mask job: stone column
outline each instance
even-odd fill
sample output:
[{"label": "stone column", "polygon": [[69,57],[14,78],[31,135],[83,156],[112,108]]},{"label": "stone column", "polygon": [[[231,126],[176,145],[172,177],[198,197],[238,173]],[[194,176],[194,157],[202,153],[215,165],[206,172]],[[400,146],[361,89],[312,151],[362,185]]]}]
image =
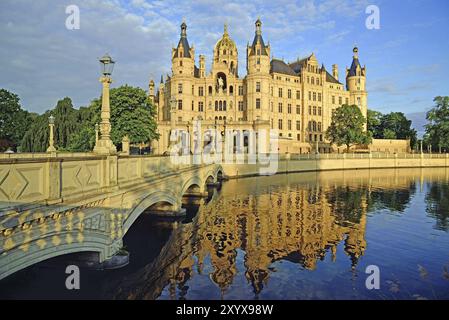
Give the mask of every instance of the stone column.
[{"label": "stone column", "polygon": [[104,76],[99,79],[103,86],[102,96],[101,119],[100,128],[101,136],[94,148],[94,153],[105,154],[114,154],[118,152],[110,137],[111,130],[110,117],[110,105],[109,92],[110,84],[112,81],[109,76]]}]

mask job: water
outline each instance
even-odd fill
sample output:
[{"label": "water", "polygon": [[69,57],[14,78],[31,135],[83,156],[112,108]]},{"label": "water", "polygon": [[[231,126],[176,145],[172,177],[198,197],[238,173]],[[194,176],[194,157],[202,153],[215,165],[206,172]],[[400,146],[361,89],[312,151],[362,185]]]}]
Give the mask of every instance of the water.
[{"label": "water", "polygon": [[[449,169],[390,169],[384,170],[307,173],[250,178],[228,181],[208,202],[188,209],[189,217],[183,221],[176,222],[158,221],[147,215],[141,216],[125,236],[124,242],[131,255],[131,263],[123,269],[104,271],[81,270],[81,290],[69,291],[65,289],[64,258],[50,260],[26,269],[0,281],[0,298],[189,299],[449,299]],[[376,265],[380,271],[380,290],[368,290],[364,284],[368,276],[365,272],[368,265]]]}]

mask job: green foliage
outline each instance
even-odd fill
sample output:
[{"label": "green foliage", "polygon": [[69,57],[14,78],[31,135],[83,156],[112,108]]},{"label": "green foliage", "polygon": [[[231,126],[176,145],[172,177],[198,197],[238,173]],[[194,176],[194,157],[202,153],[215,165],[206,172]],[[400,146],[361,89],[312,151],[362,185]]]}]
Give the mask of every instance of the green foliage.
[{"label": "green foliage", "polygon": [[[157,129],[157,125],[155,119],[156,111],[144,90],[139,88],[126,85],[118,88],[111,89],[110,94],[111,120],[110,118],[112,128],[111,133],[111,137],[115,145],[120,145],[123,137],[127,134],[131,143],[147,142],[158,138]],[[101,122],[101,97],[92,101],[89,107],[85,108],[80,108],[79,114],[82,125],[79,131],[73,137],[72,141],[67,148],[71,151],[88,151],[92,150],[95,143],[95,124]]]},{"label": "green foliage", "polygon": [[382,113],[377,111],[371,110],[368,109],[367,114],[367,130],[371,132],[373,136],[373,138],[383,138],[383,130],[381,126],[382,117]]},{"label": "green foliage", "polygon": [[74,109],[70,98],[67,97],[58,101],[56,106],[52,111],[47,111],[42,115],[35,118],[29,130],[25,134],[22,141],[22,151],[27,152],[45,152],[48,146],[49,138],[49,128],[48,119],[52,114],[55,118],[55,130],[54,135],[55,147],[59,150],[66,150],[74,134],[80,130],[80,124],[78,110]]},{"label": "green foliage", "polygon": [[20,144],[20,143],[34,116],[21,108],[19,96],[4,89],[0,89],[0,151],[5,151],[8,147],[17,148]]},{"label": "green foliage", "polygon": [[346,145],[348,152],[351,145],[362,144],[370,144],[372,137],[370,132],[365,132],[364,127],[366,120],[360,110],[356,105],[347,105],[345,104],[335,110],[332,116],[332,120],[331,124],[326,132],[326,139],[339,146]]},{"label": "green foliage", "polygon": [[428,112],[426,116],[428,123],[426,126],[426,134],[424,138],[426,145],[432,145],[435,150],[441,148],[442,150],[449,151],[449,96],[439,96],[434,98],[435,106]]},{"label": "green foliage", "polygon": [[417,134],[416,130],[412,128],[412,121],[406,118],[406,116],[401,112],[392,112],[388,114],[383,114],[377,111],[368,110],[368,129],[372,134],[373,138],[380,139],[410,139],[410,143],[413,149],[415,145],[417,140]]},{"label": "green foliage", "polygon": [[[92,151],[95,144],[95,124],[101,123],[101,97],[93,100],[88,107],[82,107],[78,110],[74,109],[70,98],[65,98],[59,101],[54,109],[36,117],[31,126],[22,139],[22,150],[30,152],[45,152],[48,146],[49,136],[48,118],[52,114],[55,118],[55,147],[59,150],[78,152]],[[131,143],[147,142],[158,138],[156,122],[154,118],[156,111],[143,89],[125,85],[118,88],[110,89],[111,122],[112,127],[111,138],[116,145],[120,145],[122,138],[127,134]]]}]

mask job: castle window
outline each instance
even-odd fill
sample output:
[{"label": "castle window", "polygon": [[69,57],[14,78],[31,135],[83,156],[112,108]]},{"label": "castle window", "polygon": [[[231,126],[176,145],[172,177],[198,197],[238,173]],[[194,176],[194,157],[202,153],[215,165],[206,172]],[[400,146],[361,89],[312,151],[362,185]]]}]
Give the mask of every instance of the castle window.
[{"label": "castle window", "polygon": [[282,130],[282,119],[279,119],[278,122],[278,129],[281,130]]},{"label": "castle window", "polygon": [[311,115],[312,113],[312,108],[309,104],[308,109],[308,114]]},{"label": "castle window", "polygon": [[321,93],[318,93],[318,101],[321,101],[322,95],[321,97]]},{"label": "castle window", "polygon": [[261,83],[260,82],[256,82],[256,92],[261,92]]},{"label": "castle window", "polygon": [[273,124],[273,119],[271,119],[271,129],[274,129]]},{"label": "castle window", "polygon": [[226,49],[224,49],[223,52],[224,55],[226,55]]},{"label": "castle window", "polygon": [[180,60],[179,65],[181,68],[183,66],[183,62],[184,61]]},{"label": "castle window", "polygon": [[291,99],[292,95],[291,89],[288,89],[288,98]]},{"label": "castle window", "polygon": [[322,113],[322,107],[318,107],[318,115],[320,115],[321,117]]},{"label": "castle window", "polygon": [[192,85],[192,95],[194,95],[194,85]]},{"label": "castle window", "polygon": [[316,78],[316,84],[319,85],[320,85],[320,81],[319,78]]},{"label": "castle window", "polygon": [[211,95],[212,95],[212,86],[209,86],[208,90],[208,94]]},{"label": "castle window", "polygon": [[312,131],[316,131],[317,127],[317,123],[314,121],[312,121]]},{"label": "castle window", "polygon": [[273,112],[273,103],[271,100],[270,105],[270,111]]},{"label": "castle window", "polygon": [[301,121],[296,121],[296,130],[300,131],[299,130],[301,129],[300,122]]},{"label": "castle window", "polygon": [[183,88],[182,83],[179,83],[178,86],[178,94],[182,94],[183,92]]},{"label": "castle window", "polygon": [[292,107],[291,104],[288,104],[288,112],[290,115],[292,111]]},{"label": "castle window", "polygon": [[320,134],[320,142],[324,141],[323,140],[323,135]]},{"label": "castle window", "polygon": [[311,84],[314,85],[315,84],[315,80],[313,76],[311,79]]},{"label": "castle window", "polygon": [[218,111],[218,101],[215,101],[215,111]]},{"label": "castle window", "polygon": [[239,96],[243,96],[243,86],[239,86],[238,90]]},{"label": "castle window", "polygon": [[260,62],[260,58],[257,58],[257,63],[259,66]]},{"label": "castle window", "polygon": [[360,97],[357,97],[357,104],[360,108],[361,104],[361,100]]},{"label": "castle window", "polygon": [[292,124],[290,119],[289,121],[288,119],[288,130],[291,130],[291,124]]},{"label": "castle window", "polygon": [[261,104],[260,98],[256,98],[256,109],[260,109],[260,105],[261,107],[260,103]]},{"label": "castle window", "polygon": [[202,102],[198,102],[198,110],[199,112],[203,112],[204,110],[203,111],[204,107],[204,103]]},{"label": "castle window", "polygon": [[278,91],[278,97],[282,98],[283,95],[282,88],[279,88]]},{"label": "castle window", "polygon": [[317,107],[315,106],[313,106],[313,115],[316,115],[317,113]]},{"label": "castle window", "polygon": [[299,101],[300,97],[300,92],[298,89],[296,92],[296,99],[298,99]]},{"label": "castle window", "polygon": [[312,121],[309,121],[308,124],[308,130],[311,131],[312,129]]},{"label": "castle window", "polygon": [[300,111],[301,109],[300,105],[296,105],[296,114],[300,114],[302,112]]},{"label": "castle window", "polygon": [[260,55],[261,53],[261,51],[259,47],[257,50],[257,55]]},{"label": "castle window", "polygon": [[222,101],[219,101],[219,111],[222,111],[223,109],[223,105]]},{"label": "castle window", "polygon": [[299,142],[300,138],[300,134],[297,134],[297,139]]},{"label": "castle window", "polygon": [[313,92],[313,101],[316,101],[316,94],[317,93]]},{"label": "castle window", "polygon": [[178,110],[182,110],[182,100],[178,100]]},{"label": "castle window", "polygon": [[318,122],[318,131],[320,131],[321,133],[322,127],[322,123],[320,122]]},{"label": "castle window", "polygon": [[342,105],[342,97],[339,97],[339,105]]},{"label": "castle window", "polygon": [[311,77],[307,76],[307,83],[310,83],[310,78]]},{"label": "castle window", "polygon": [[199,96],[203,96],[204,94],[204,89],[201,85],[198,89],[198,94]]},{"label": "castle window", "polygon": [[278,112],[281,113],[283,112],[283,107],[282,103],[279,103],[278,106]]},{"label": "castle window", "polygon": [[194,101],[192,101],[191,106],[192,111],[194,111]]},{"label": "castle window", "polygon": [[309,99],[307,100],[311,101],[312,100],[311,95],[311,91],[308,92],[308,97]]},{"label": "castle window", "polygon": [[238,104],[238,110],[240,111],[244,111],[243,102],[244,101],[239,101]]},{"label": "castle window", "polygon": [[226,111],[226,101],[223,101],[223,111]]}]

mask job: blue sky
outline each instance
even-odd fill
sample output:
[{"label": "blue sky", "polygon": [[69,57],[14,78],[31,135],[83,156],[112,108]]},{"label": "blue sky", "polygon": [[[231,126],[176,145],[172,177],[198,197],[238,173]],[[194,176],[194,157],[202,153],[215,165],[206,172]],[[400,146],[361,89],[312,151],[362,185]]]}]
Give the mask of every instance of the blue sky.
[{"label": "blue sky", "polygon": [[[151,77],[159,83],[160,75],[169,73],[171,48],[179,40],[179,26],[184,18],[188,26],[188,39],[195,47],[197,60],[199,54],[205,54],[209,66],[214,45],[223,32],[223,24],[227,22],[230,35],[236,42],[239,52],[239,75],[245,75],[245,46],[254,36],[254,21],[260,16],[265,42],[270,42],[273,56],[290,61],[314,52],[329,71],[334,63],[339,64],[341,80],[344,76],[344,68],[351,64],[353,44],[358,44],[361,63],[366,65],[368,77],[369,108],[384,112],[399,111],[406,113],[424,112],[431,106],[434,95],[449,95],[449,43],[448,39],[449,21],[449,2],[444,0],[389,0],[379,1],[357,0],[247,1],[202,0],[194,1],[166,0],[162,1],[136,0],[69,0],[0,0],[0,86],[19,94],[25,109],[38,112],[54,107],[58,99],[68,96],[72,98],[76,107],[86,105],[100,93],[98,58],[108,51],[117,61],[113,77],[115,86],[127,83],[146,88]],[[372,3],[380,8],[381,30],[368,30],[365,26],[365,8]],[[78,31],[65,29],[66,6],[71,4],[79,5],[81,27]]]}]

